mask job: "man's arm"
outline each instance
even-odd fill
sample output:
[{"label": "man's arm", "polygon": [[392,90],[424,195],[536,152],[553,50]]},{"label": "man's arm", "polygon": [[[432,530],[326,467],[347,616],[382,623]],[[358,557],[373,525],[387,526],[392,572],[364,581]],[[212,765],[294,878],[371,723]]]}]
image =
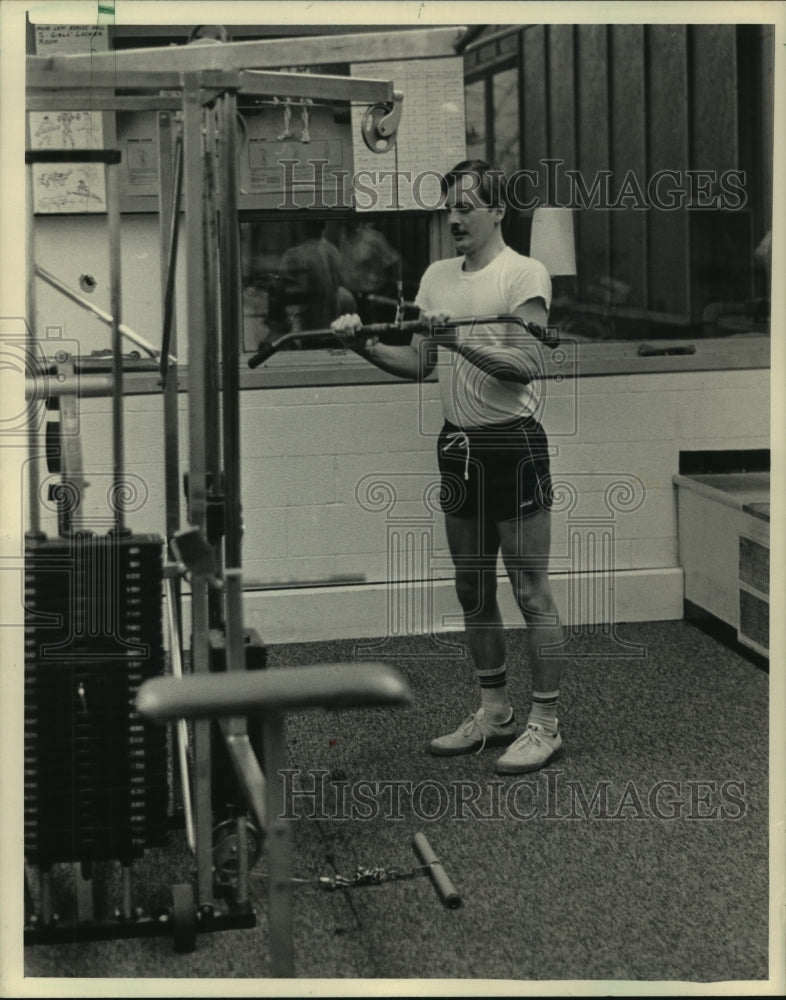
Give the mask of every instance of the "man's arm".
[{"label": "man's arm", "polygon": [[357,314],[346,314],[335,321],[330,326],[344,345],[382,370],[399,378],[407,380],[423,380],[431,374],[435,363],[434,353],[425,337],[415,334],[410,345],[391,345],[382,343],[375,337],[362,337],[362,324]]},{"label": "man's arm", "polygon": [[[466,340],[458,341],[456,328],[442,328],[436,323],[433,330],[432,338],[438,344],[461,355],[483,371],[501,380],[527,384],[541,374],[539,343],[533,335],[518,325],[500,325],[500,342],[494,345],[474,342],[471,332]],[[538,297],[527,301],[512,313],[527,322],[543,326],[547,324],[548,314],[544,300]]]},{"label": "man's arm", "polygon": [[435,365],[434,351],[430,347],[429,342],[422,336],[415,334],[410,345],[390,345],[379,342],[376,338],[372,338],[359,348],[354,348],[359,355],[365,358],[382,370],[403,379],[422,381],[430,375]]}]

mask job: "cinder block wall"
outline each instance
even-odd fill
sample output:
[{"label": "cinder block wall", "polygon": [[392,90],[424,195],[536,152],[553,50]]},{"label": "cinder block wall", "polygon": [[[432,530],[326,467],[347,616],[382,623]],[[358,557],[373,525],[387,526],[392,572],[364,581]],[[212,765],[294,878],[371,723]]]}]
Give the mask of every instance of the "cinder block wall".
[{"label": "cinder block wall", "polygon": [[[433,508],[433,491],[436,485],[435,437],[441,422],[436,386],[403,385],[347,386],[306,389],[249,390],[242,393],[242,498],[244,517],[244,573],[249,589],[246,604],[249,620],[271,641],[409,632],[457,625],[450,565],[441,517]],[[768,447],[768,372],[732,371],[585,378],[549,387],[556,408],[576,409],[573,431],[561,437],[559,419],[551,425],[557,507],[553,519],[553,574],[558,601],[567,620],[578,621],[676,619],[682,615],[682,579],[677,550],[677,513],[672,477],[677,470],[680,450]],[[134,396],[125,399],[127,473],[136,496],[127,520],[134,531],[164,532],[163,416],[160,396]],[[99,519],[108,515],[106,496],[111,480],[111,405],[109,399],[88,399],[81,403],[82,443],[88,482],[85,513]],[[187,467],[187,400],[183,395],[180,406],[182,471]],[[507,619],[518,620],[508,593],[502,594]],[[55,519],[51,511],[44,524],[53,532]]]}]

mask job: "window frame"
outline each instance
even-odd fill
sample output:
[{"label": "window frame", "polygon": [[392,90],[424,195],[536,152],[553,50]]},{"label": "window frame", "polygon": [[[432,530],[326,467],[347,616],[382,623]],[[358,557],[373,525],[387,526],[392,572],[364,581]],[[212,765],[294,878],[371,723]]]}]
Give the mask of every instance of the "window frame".
[{"label": "window frame", "polygon": [[[577,378],[741,370],[767,370],[771,369],[770,338],[762,333],[723,338],[685,339],[656,342],[652,346],[663,348],[663,353],[650,356],[639,356],[640,342],[575,343],[567,339],[560,346],[573,351],[575,359],[567,372],[564,364],[556,364],[547,353],[545,379]],[[286,363],[286,355],[275,355],[264,367],[251,371],[246,368],[241,372],[241,388],[288,388],[402,383],[399,379],[382,371],[346,349],[331,351],[320,349],[301,353],[296,362]],[[693,349],[693,353],[683,354],[669,353],[681,348]],[[436,382],[436,376],[430,376],[427,381]]]}]

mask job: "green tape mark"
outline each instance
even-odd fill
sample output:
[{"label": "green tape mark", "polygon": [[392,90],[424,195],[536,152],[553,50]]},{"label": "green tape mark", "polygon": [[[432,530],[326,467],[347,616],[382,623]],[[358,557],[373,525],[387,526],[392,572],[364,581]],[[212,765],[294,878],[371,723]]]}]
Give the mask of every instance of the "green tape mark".
[{"label": "green tape mark", "polygon": [[97,21],[98,25],[106,24],[108,22],[113,22],[115,18],[115,5],[98,3],[97,10]]}]

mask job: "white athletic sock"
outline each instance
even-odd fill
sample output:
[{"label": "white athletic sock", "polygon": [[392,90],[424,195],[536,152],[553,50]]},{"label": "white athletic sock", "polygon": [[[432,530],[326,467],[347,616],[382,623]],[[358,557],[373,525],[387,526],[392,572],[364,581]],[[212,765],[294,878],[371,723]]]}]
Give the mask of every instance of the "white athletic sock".
[{"label": "white athletic sock", "polygon": [[557,732],[558,724],[556,712],[558,703],[559,690],[548,692],[533,691],[532,698],[532,703],[529,715],[528,722],[539,725],[547,733],[552,735]]},{"label": "white athletic sock", "polygon": [[481,692],[481,703],[487,717],[496,722],[503,723],[510,721],[512,714],[512,709],[508,693],[506,681],[506,671],[504,667],[491,670],[476,670]]}]

